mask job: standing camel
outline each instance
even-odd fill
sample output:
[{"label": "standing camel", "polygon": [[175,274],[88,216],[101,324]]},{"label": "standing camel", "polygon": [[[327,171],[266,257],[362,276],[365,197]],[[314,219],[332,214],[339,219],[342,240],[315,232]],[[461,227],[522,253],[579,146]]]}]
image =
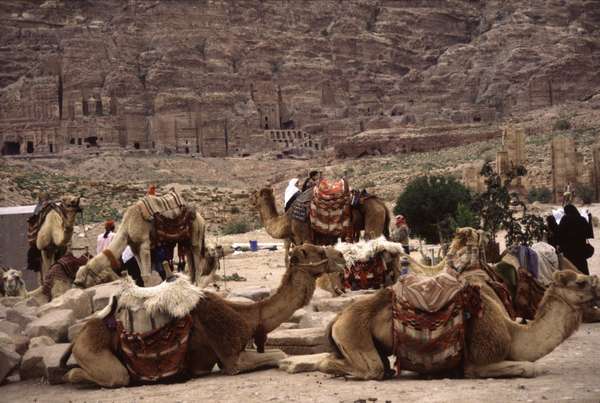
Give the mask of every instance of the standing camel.
[{"label": "standing camel", "polygon": [[[268,366],[276,366],[278,361],[286,357],[279,349],[263,352],[267,334],[284,322],[298,309],[308,304],[314,292],[316,278],[322,274],[343,269],[343,256],[332,248],[304,245],[291,250],[290,263],[277,290],[269,297],[256,303],[239,303],[228,301],[213,293],[196,291],[201,294],[189,312],[192,321],[185,361],[185,371],[192,376],[206,375],[211,372],[216,363],[224,373],[231,375]],[[130,384],[130,373],[119,358],[118,343],[119,334],[106,325],[111,321],[95,318],[89,320],[70,347],[80,367],[70,370],[65,376],[65,380],[70,383],[91,382],[106,387],[118,387]],[[248,351],[244,348],[253,338],[259,351]],[[68,354],[61,361],[66,362]]]},{"label": "standing camel", "polygon": [[[269,187],[265,187],[251,194],[250,199],[250,204],[259,214],[261,222],[270,236],[277,239],[284,239],[286,263],[290,244],[300,245],[305,242],[318,243],[314,232],[309,222],[303,222],[293,218],[288,214],[279,214],[276,207],[273,189]],[[361,201],[358,207],[353,209],[352,216],[353,228],[355,235],[364,229],[366,239],[372,239],[383,235],[387,237],[389,233],[390,214],[386,206],[379,198],[372,196]]]},{"label": "standing camel", "polygon": [[80,202],[80,197],[70,196],[64,196],[62,199],[58,209],[51,209],[46,215],[43,223],[38,231],[35,243],[37,248],[41,253],[42,259],[42,263],[40,284],[43,282],[50,268],[60,256],[66,249],[71,240],[75,221],[77,213],[81,211]]}]

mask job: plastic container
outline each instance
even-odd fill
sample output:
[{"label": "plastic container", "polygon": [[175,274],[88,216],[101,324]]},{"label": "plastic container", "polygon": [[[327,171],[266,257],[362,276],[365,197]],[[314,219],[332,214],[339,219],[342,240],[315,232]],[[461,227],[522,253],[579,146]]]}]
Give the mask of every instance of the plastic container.
[{"label": "plastic container", "polygon": [[250,250],[254,252],[258,250],[258,241],[256,240],[249,240]]}]

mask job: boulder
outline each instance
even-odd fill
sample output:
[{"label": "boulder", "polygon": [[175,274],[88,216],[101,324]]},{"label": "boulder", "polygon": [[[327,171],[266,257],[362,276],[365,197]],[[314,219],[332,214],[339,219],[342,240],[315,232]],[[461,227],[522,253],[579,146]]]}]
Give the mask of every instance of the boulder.
[{"label": "boulder", "polygon": [[307,309],[305,309],[309,307],[304,307],[306,308],[303,308],[296,310],[292,316],[290,317],[289,322],[299,323],[303,316],[306,315],[307,312],[312,312]]},{"label": "boulder", "polygon": [[14,306],[14,308],[21,309],[19,308],[26,307],[39,307],[40,305],[36,299],[32,298],[27,298],[25,299],[20,299]]},{"label": "boulder", "polygon": [[20,330],[24,330],[29,323],[37,319],[37,317],[35,314],[35,307],[24,307],[16,308],[12,308],[8,308],[6,321],[7,320],[20,326]]},{"label": "boulder", "polygon": [[77,320],[78,319],[83,318],[89,315],[93,312],[92,307],[92,296],[95,292],[85,289],[79,289],[75,288],[69,290],[64,294],[54,299],[50,302],[41,306],[38,312],[38,316],[43,316],[49,312],[62,309],[68,309],[72,310]]},{"label": "boulder", "polygon": [[326,328],[327,326],[337,315],[335,312],[323,311],[325,312],[307,312],[302,318],[298,324],[298,328]]},{"label": "boulder", "polygon": [[0,384],[4,381],[7,376],[12,370],[18,366],[21,360],[21,356],[13,349],[4,346],[0,346]]},{"label": "boulder", "polygon": [[51,338],[43,335],[43,336],[34,337],[30,339],[29,346],[30,350],[38,347],[53,345],[57,343]]},{"label": "boulder", "polygon": [[12,307],[16,305],[18,303],[24,300],[20,297],[1,297],[0,300],[0,305],[2,305],[5,307]]},{"label": "boulder", "polygon": [[104,308],[108,303],[112,295],[116,295],[120,293],[121,289],[120,280],[115,281],[110,283],[100,285],[93,288],[92,307],[94,312],[98,311]]},{"label": "boulder", "polygon": [[0,320],[0,332],[2,332],[11,335],[19,334],[20,332],[20,327],[18,324],[4,320]]},{"label": "boulder", "polygon": [[237,296],[233,295],[231,295],[224,298],[228,301],[239,303],[246,303],[250,304],[255,302],[249,298]]},{"label": "boulder", "polygon": [[259,301],[269,296],[270,294],[270,289],[265,287],[249,287],[242,289],[233,291],[231,296],[235,296],[247,298],[253,301]]},{"label": "boulder", "polygon": [[12,339],[14,344],[15,344],[16,352],[21,355],[25,354],[25,353],[29,347],[30,338],[27,336],[19,334],[15,335],[12,335]]},{"label": "boulder", "polygon": [[48,336],[57,342],[67,342],[68,329],[75,321],[75,316],[72,310],[62,309],[64,310],[56,310],[52,311],[32,322],[26,327],[25,334],[31,337],[35,337],[43,335]]},{"label": "boulder", "polygon": [[330,354],[328,353],[321,353],[319,354],[299,355],[291,356],[279,361],[278,365],[280,370],[290,373],[309,372],[318,371],[318,364],[325,358]]},{"label": "boulder", "polygon": [[4,332],[0,332],[0,347],[8,348],[14,350],[16,349],[15,344],[13,340],[13,335],[10,335]]},{"label": "boulder", "polygon": [[276,330],[295,329],[299,328],[298,327],[298,323],[289,322],[285,322],[281,324]]},{"label": "boulder", "polygon": [[6,319],[6,312],[8,308],[5,306],[0,304],[0,320],[2,320]]},{"label": "boulder", "polygon": [[63,382],[62,377],[69,368],[68,364],[65,369],[60,367],[60,361],[62,357],[66,352],[71,343],[60,343],[48,346],[40,346],[35,348],[29,349],[23,358],[20,369],[20,375],[22,379],[27,379],[45,377],[51,385]]},{"label": "boulder", "polygon": [[266,345],[271,348],[279,348],[287,354],[294,355],[320,353],[331,351],[329,344],[326,337],[324,328],[307,328],[305,329],[291,329],[277,330],[269,333]]},{"label": "boulder", "polygon": [[81,330],[87,322],[87,320],[78,320],[72,325],[68,328],[68,339],[69,341],[73,341],[75,337],[79,334]]}]

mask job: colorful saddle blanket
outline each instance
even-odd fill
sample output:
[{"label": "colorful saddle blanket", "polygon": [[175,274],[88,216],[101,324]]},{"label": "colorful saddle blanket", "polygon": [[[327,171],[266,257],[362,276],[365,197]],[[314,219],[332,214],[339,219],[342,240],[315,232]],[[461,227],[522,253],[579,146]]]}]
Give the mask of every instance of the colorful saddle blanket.
[{"label": "colorful saddle blanket", "polygon": [[309,215],[310,207],[313,196],[313,188],[310,188],[298,195],[298,196],[288,211],[291,217],[302,222],[309,222]]},{"label": "colorful saddle blanket", "polygon": [[516,289],[516,296],[514,302],[514,307],[516,316],[526,319],[534,319],[536,312],[546,290],[537,282],[533,276],[527,269],[520,267],[517,272],[518,274],[518,279]]},{"label": "colorful saddle blanket", "polygon": [[156,213],[162,213],[179,208],[185,205],[184,200],[176,191],[172,190],[165,195],[160,197],[152,196],[146,196],[139,201],[136,204],[145,220],[149,221],[153,219]]},{"label": "colorful saddle blanket", "polygon": [[61,280],[70,283],[74,281],[78,268],[86,264],[91,257],[89,254],[85,254],[79,257],[75,257],[72,253],[68,253],[60,258],[56,263],[51,266],[49,271],[43,282],[42,291],[50,300],[52,298],[51,291],[55,280]]},{"label": "colorful saddle blanket", "polygon": [[380,255],[378,255],[367,261],[357,261],[350,267],[346,267],[344,271],[344,287],[351,290],[374,289],[381,288],[385,282],[385,266],[383,260]]},{"label": "colorful saddle blanket", "polygon": [[193,222],[194,222],[196,215],[195,209],[183,206],[180,213],[174,218],[165,217],[159,213],[154,213],[153,226],[151,234],[151,241],[152,247],[165,243],[171,244],[178,243],[188,245],[191,239]]},{"label": "colorful saddle blanket", "polygon": [[450,370],[458,367],[462,361],[465,344],[465,325],[467,318],[481,315],[481,299],[478,287],[462,284],[450,274],[444,273],[435,277],[423,279],[410,274],[392,286],[393,296],[392,307],[393,313],[392,328],[394,340],[394,351],[398,373],[403,369],[424,373],[434,373]]},{"label": "colorful saddle blanket", "polygon": [[344,179],[330,183],[327,179],[322,179],[313,189],[313,195],[310,207],[310,220],[313,231],[327,235],[348,238],[352,237],[351,208],[349,201],[349,191]]}]

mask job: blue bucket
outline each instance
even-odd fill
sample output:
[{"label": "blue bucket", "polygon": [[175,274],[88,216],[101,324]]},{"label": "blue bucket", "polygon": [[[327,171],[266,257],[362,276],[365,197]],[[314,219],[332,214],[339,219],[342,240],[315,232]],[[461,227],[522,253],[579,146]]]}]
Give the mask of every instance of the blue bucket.
[{"label": "blue bucket", "polygon": [[258,250],[258,241],[256,240],[249,240],[250,250],[254,252]]}]

